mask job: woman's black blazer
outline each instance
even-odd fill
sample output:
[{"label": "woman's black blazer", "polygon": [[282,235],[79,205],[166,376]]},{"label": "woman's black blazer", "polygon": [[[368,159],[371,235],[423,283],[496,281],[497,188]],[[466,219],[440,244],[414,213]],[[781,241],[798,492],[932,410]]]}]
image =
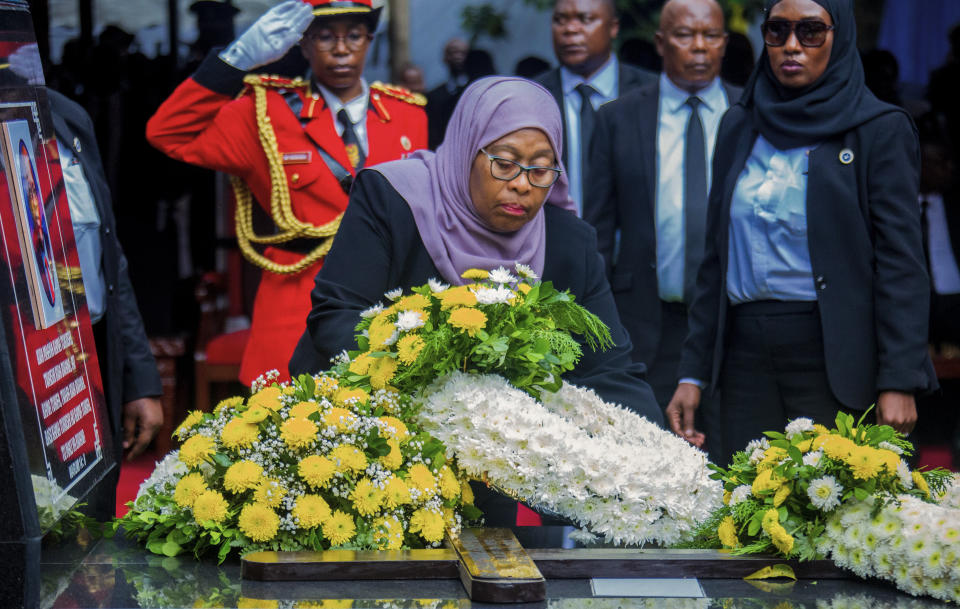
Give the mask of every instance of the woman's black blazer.
[{"label": "woman's black blazer", "polygon": [[[312,309],[307,319],[307,331],[301,339],[290,363],[291,375],[328,368],[330,358],[345,349],[357,349],[353,331],[361,311],[384,299],[384,292],[401,286],[405,291],[441,276],[425,248],[409,206],[387,180],[375,170],[360,172],[352,190],[350,200],[333,246],[316,278],[311,296]],[[662,426],[662,415],[651,390],[644,380],[645,366],[632,362],[630,339],[618,316],[599,253],[594,229],[573,214],[551,205],[545,205],[546,243],[543,279],[551,281],[558,290],[569,290],[580,304],[601,318],[609,327],[616,346],[605,352],[594,352],[584,344],[584,355],[575,370],[564,376],[569,382],[594,389],[604,400],[622,404]]]},{"label": "woman's black blazer", "polygon": [[[917,136],[911,120],[901,112],[889,112],[846,133],[823,142],[810,152],[807,197],[808,244],[821,319],[828,381],[836,398],[851,409],[864,410],[876,401],[878,393],[889,389],[918,394],[938,387],[927,350],[929,282],[923,255],[918,197],[920,160]],[[718,134],[709,207],[705,256],[698,273],[696,295],[689,314],[689,333],[683,349],[679,376],[704,379],[715,388],[723,361],[726,318],[729,304],[726,295],[730,214],[733,191],[758,136],[748,110],[737,104],[724,116]]]}]

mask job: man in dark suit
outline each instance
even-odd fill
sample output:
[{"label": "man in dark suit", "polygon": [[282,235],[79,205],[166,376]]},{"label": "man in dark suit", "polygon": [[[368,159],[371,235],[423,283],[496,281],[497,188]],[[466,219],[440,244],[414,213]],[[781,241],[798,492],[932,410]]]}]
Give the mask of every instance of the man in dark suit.
[{"label": "man in dark suit", "polygon": [[633,358],[648,365],[649,379],[661,408],[666,408],[675,389],[681,346],[687,330],[687,311],[696,271],[702,256],[710,163],[720,119],[730,104],[739,99],[740,90],[722,83],[718,77],[727,41],[722,10],[714,0],[670,0],[663,9],[655,41],[665,69],[658,81],[626,94],[600,109],[591,148],[588,181],[590,205],[585,208],[585,219],[597,228],[600,250],[605,258],[618,310],[634,345]]},{"label": "man in dark suit", "polygon": [[612,52],[612,44],[619,32],[619,23],[613,0],[556,0],[552,17],[552,35],[554,50],[560,66],[546,72],[535,79],[552,93],[560,108],[564,124],[564,144],[563,159],[570,186],[570,193],[582,217],[585,213],[584,201],[592,205],[593,195],[584,196],[584,175],[586,171],[586,155],[596,120],[596,108],[656,79],[656,75],[648,71],[621,63]]},{"label": "man in dark suit", "polygon": [[[47,89],[63,174],[63,182],[57,196],[67,196],[82,269],[84,289],[92,321],[117,459],[134,457],[146,449],[163,424],[163,412],[159,397],[162,393],[161,381],[150,349],[127,270],[127,262],[117,237],[111,199],[98,150],[92,121],[82,107],[54,90]],[[89,500],[94,516],[100,519],[112,518],[115,507],[115,491],[120,471],[116,469],[101,482]]]},{"label": "man in dark suit", "polygon": [[435,150],[443,140],[446,127],[457,101],[469,82],[465,66],[469,45],[464,39],[454,38],[447,42],[444,48],[444,62],[448,69],[448,79],[427,93],[427,103],[426,110],[428,118],[428,146],[431,150]]}]

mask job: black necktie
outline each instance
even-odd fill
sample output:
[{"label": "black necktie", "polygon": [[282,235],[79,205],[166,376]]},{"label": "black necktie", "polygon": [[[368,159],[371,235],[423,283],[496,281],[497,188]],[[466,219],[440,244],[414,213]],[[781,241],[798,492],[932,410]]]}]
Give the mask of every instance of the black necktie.
[{"label": "black necktie", "polygon": [[683,202],[685,233],[684,274],[684,301],[688,306],[692,301],[698,267],[703,257],[707,203],[706,145],[703,127],[698,109],[703,101],[692,95],[686,102],[691,108],[691,114],[686,128],[684,166],[684,198]]},{"label": "black necktie", "polygon": [[345,108],[341,108],[337,114],[337,117],[343,128],[342,138],[348,158],[353,168],[357,170],[364,166],[365,156],[354,127],[354,123],[351,120]]},{"label": "black necktie", "polygon": [[[587,176],[586,176],[588,164],[587,159],[589,152],[590,141],[594,129],[596,113],[591,101],[591,96],[598,92],[591,86],[585,83],[582,83],[574,89],[581,95],[581,105],[579,117],[580,127],[580,163],[581,171],[580,175],[581,193],[586,190],[584,187],[587,182]],[[585,201],[581,200],[580,204],[582,210]],[[587,198],[581,194],[581,199]]]}]

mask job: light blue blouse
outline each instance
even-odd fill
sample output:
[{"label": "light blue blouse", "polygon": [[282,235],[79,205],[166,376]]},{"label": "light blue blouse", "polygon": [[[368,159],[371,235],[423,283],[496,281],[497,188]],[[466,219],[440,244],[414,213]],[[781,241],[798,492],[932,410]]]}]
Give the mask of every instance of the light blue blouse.
[{"label": "light blue blouse", "polygon": [[759,135],[733,193],[729,231],[729,265],[726,279],[728,299],[734,304],[760,300],[815,301],[817,297],[812,271],[807,236],[806,195],[810,147],[779,151]]}]

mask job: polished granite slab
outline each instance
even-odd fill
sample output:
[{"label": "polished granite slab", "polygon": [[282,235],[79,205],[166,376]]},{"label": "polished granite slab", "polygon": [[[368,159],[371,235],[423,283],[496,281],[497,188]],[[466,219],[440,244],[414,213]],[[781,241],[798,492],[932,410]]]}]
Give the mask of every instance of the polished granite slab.
[{"label": "polished granite slab", "polygon": [[[66,544],[44,550],[40,569],[42,585],[36,607],[89,609],[193,607],[366,608],[399,607],[448,609],[492,606],[470,601],[459,579],[432,579],[388,581],[265,582],[242,580],[239,559],[232,559],[219,566],[212,560],[196,561],[187,556],[169,558],[157,556],[119,536],[113,539]],[[794,583],[748,582],[741,579],[699,579],[701,598],[672,598],[636,596],[624,598],[594,596],[596,587],[590,579],[547,579],[546,602],[511,605],[516,607],[626,609],[643,607],[792,609],[886,608],[920,609],[949,606],[930,599],[915,599],[882,582],[866,582],[855,579],[802,580]],[[547,527],[515,530],[525,549],[554,547],[562,537],[561,532]],[[617,588],[625,591],[645,589],[641,582],[638,586],[621,585]],[[692,589],[688,586],[678,582],[677,588]]]}]

